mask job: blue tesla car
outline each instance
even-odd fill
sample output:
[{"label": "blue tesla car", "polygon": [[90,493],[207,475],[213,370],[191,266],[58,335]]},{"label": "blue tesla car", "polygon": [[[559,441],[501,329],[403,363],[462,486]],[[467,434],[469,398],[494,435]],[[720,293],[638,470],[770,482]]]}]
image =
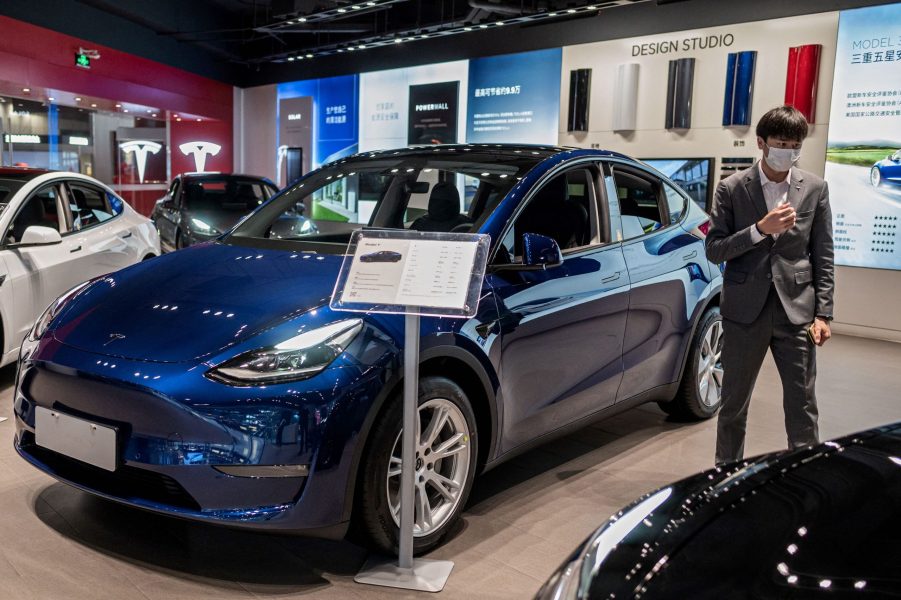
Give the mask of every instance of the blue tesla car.
[{"label": "blue tesla car", "polygon": [[901,185],[901,150],[897,150],[893,154],[886,156],[886,158],[877,162],[871,167],[870,174],[870,182],[874,187],[878,187],[884,184],[895,185]]},{"label": "blue tesla car", "polygon": [[[426,222],[432,230],[481,232],[491,235],[490,259],[476,316],[468,320],[424,317],[421,328],[419,423],[421,432],[416,458],[415,549],[419,553],[437,545],[464,508],[475,474],[585,424],[649,401],[690,419],[711,417],[719,408],[721,379],[720,271],[704,257],[707,215],[681,190],[649,166],[613,152],[531,146],[452,145],[360,154],[326,166],[295,182],[219,238],[85,283],[58,298],[39,319],[23,345],[15,389],[16,449],[29,463],[67,484],[118,502],[179,517],[248,528],[341,537],[351,524],[383,551],[396,547],[399,503],[403,316],[333,312],[328,305],[352,230],[368,227],[401,229]],[[295,205],[303,202],[318,231],[292,239],[276,232],[275,224],[297,216]]]}]

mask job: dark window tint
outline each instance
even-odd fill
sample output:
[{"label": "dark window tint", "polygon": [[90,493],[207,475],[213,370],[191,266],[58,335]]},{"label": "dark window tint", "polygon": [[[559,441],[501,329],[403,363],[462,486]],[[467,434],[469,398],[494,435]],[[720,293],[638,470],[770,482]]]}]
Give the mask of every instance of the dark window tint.
[{"label": "dark window tint", "polygon": [[661,184],[648,175],[614,166],[613,171],[614,181],[622,219],[623,231],[623,238],[627,239],[637,237],[654,231],[664,226],[664,220],[661,208]]},{"label": "dark window tint", "polygon": [[77,231],[86,229],[108,220],[114,216],[112,209],[107,202],[106,193],[95,187],[83,184],[69,182],[69,189],[70,193],[69,204],[72,215],[72,230]]},{"label": "dark window tint", "polygon": [[[15,193],[22,186],[22,182],[14,180],[0,179],[0,206],[9,203]],[[0,212],[2,212],[1,208]]]},{"label": "dark window tint", "polygon": [[56,186],[50,185],[39,190],[30,197],[22,206],[13,221],[7,233],[7,243],[15,243],[20,242],[27,227],[36,226],[48,227],[60,231],[58,208],[58,192]]},{"label": "dark window tint", "polygon": [[186,209],[194,211],[222,211],[247,213],[260,205],[268,198],[261,183],[249,180],[223,179],[206,179],[202,180],[188,180],[185,184],[183,199],[183,204]]},{"label": "dark window tint", "polygon": [[502,245],[508,256],[498,258],[502,262],[511,262],[507,259],[519,260],[522,256],[523,234],[530,233],[542,235],[555,239],[562,251],[577,249],[593,243],[593,220],[591,216],[594,209],[591,200],[593,192],[593,177],[588,169],[575,169],[556,176],[544,184],[529,201],[505,236]]}]

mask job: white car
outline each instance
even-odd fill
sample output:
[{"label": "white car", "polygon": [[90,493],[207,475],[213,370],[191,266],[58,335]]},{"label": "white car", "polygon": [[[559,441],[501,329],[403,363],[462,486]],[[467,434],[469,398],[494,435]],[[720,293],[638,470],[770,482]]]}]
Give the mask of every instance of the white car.
[{"label": "white car", "polygon": [[0,167],[0,368],[16,359],[21,343],[36,319],[51,302],[68,289],[88,279],[114,271],[160,254],[159,237],[151,222],[136,212],[107,186],[90,177],[80,174],[21,168]]}]

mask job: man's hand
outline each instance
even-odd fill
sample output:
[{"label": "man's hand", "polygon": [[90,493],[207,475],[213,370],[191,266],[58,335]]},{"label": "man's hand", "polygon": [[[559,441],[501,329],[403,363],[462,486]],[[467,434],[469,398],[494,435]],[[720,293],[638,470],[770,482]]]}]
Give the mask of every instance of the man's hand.
[{"label": "man's hand", "polygon": [[820,318],[816,318],[811,326],[811,329],[814,343],[818,346],[823,346],[831,337],[831,328],[828,321]]},{"label": "man's hand", "polygon": [[784,201],[765,215],[761,220],[757,222],[757,227],[760,232],[765,235],[781,234],[789,230],[794,226],[796,217],[795,209],[788,203]]}]

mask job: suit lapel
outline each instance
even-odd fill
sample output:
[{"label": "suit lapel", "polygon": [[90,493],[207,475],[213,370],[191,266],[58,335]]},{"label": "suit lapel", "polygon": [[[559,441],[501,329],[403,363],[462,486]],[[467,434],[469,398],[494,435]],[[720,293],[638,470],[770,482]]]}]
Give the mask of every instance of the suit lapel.
[{"label": "suit lapel", "polygon": [[744,178],[744,183],[752,203],[757,214],[757,220],[763,218],[768,212],[760,180],[759,167],[755,162],[755,165],[748,169]]},{"label": "suit lapel", "polygon": [[[790,184],[786,198],[788,203],[795,208],[796,212],[801,212],[801,204],[804,199],[805,187],[803,174],[797,168],[793,168],[792,171]],[[798,231],[796,226],[781,235],[774,241],[774,245],[776,245],[790,234]]]}]

